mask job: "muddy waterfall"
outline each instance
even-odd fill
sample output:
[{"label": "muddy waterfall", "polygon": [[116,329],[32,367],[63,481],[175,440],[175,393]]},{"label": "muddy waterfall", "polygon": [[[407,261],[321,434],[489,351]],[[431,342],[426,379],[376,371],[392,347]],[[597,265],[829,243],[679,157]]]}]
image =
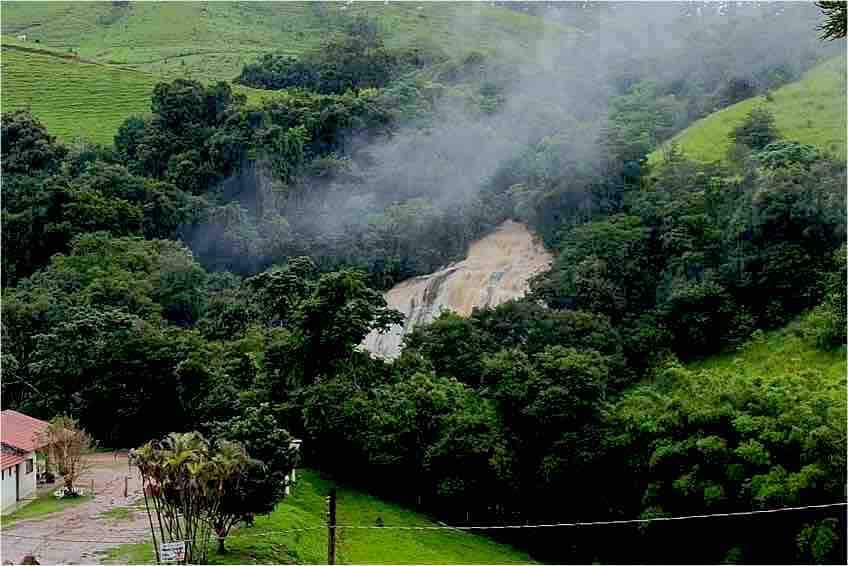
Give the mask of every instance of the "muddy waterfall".
[{"label": "muddy waterfall", "polygon": [[363,345],[374,354],[391,359],[400,354],[403,336],[419,324],[430,322],[447,309],[464,316],[470,315],[475,307],[495,306],[509,300],[521,297],[526,293],[530,279],[550,265],[551,257],[542,244],[523,224],[513,221],[506,221],[494,232],[472,244],[465,259],[433,273],[403,281],[387,292],[385,296],[389,305],[405,314],[405,322],[382,334],[373,332],[366,337]]}]

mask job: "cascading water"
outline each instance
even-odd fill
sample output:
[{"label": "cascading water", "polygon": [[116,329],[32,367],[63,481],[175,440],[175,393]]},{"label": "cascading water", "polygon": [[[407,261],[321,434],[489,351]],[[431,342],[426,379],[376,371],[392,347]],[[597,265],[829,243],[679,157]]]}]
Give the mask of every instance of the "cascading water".
[{"label": "cascading water", "polygon": [[383,335],[373,331],[364,339],[363,346],[376,355],[390,359],[399,355],[403,336],[411,331],[416,325],[433,321],[443,311],[450,310],[464,316],[469,316],[475,307],[491,307],[524,295],[533,276],[548,268],[552,258],[541,243],[524,224],[507,220],[493,233],[473,243],[465,259],[434,273],[401,282],[385,294],[388,305],[405,314],[404,324],[394,326]]}]

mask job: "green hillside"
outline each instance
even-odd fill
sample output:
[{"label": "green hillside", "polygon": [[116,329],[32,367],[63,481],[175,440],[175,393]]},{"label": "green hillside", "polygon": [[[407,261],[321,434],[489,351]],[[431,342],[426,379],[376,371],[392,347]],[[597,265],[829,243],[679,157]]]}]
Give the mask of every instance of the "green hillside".
[{"label": "green hillside", "polygon": [[[785,139],[812,144],[835,155],[845,155],[846,145],[846,57],[837,57],[819,65],[806,73],[799,81],[783,86],[772,93],[770,102],[763,95],[748,99],[714,113],[696,122],[672,138],[689,158],[704,162],[720,161],[724,158],[730,143],[728,136],[734,127],[739,124],[752,109],[762,105],[773,112],[779,132]],[[661,159],[662,150],[658,150],[649,155],[649,162],[656,163]]]},{"label": "green hillside", "polygon": [[67,142],[78,137],[109,145],[118,127],[129,115],[149,112],[151,93],[157,79],[147,74],[62,58],[51,54],[22,51],[4,46],[2,52],[2,97],[3,111],[27,108],[45,124],[51,133]]},{"label": "green hillside", "polygon": [[[227,541],[228,555],[222,556],[210,551],[210,563],[248,564],[253,563],[300,563],[315,564],[326,563],[327,541],[326,530],[321,527],[326,521],[326,501],[329,484],[311,470],[300,470],[292,496],[283,501],[270,516],[258,517],[253,527],[233,531]],[[397,530],[376,528],[339,530],[336,563],[405,564],[499,564],[532,562],[527,555],[508,546],[497,543],[485,537],[454,530]],[[419,514],[349,488],[340,488],[338,492],[337,519],[340,525],[374,525],[379,517],[385,526],[433,526],[437,525]],[[150,544],[122,545],[108,554],[107,563],[154,563],[153,551]],[[284,533],[279,531],[307,529]]]},{"label": "green hillside", "polygon": [[[525,14],[481,4],[346,4],[174,2],[170,3],[40,2],[4,2],[2,25],[2,102],[4,111],[27,108],[65,143],[76,138],[108,144],[125,117],[148,112],[151,89],[160,80],[181,77],[204,81],[231,80],[246,63],[271,50],[296,54],[316,45],[355,14],[366,13],[379,21],[391,46],[427,41],[460,55],[475,50],[494,53],[508,45],[510,53],[522,54],[541,33],[568,33],[568,29]],[[272,95],[265,91],[235,86],[253,103]]]},{"label": "green hillside", "polygon": [[[124,68],[87,61],[68,53],[40,46],[34,47],[4,36],[0,61],[2,73],[2,108],[4,112],[19,109],[28,109],[46,125],[50,132],[66,142],[79,138],[104,144],[111,144],[118,127],[129,115],[149,113],[150,96],[154,86],[160,79],[151,74]],[[237,86],[236,90],[246,94],[250,102],[258,102],[262,97],[273,96],[269,92]]]},{"label": "green hillside", "polygon": [[782,329],[766,333],[757,333],[750,342],[738,351],[715,356],[690,364],[690,368],[696,370],[706,370],[729,375],[738,374],[754,377],[782,376],[803,370],[812,370],[820,372],[829,383],[844,383],[848,368],[845,349],[826,351],[816,348],[813,340],[808,336],[814,330],[813,325],[817,323],[812,315],[806,315],[794,321]]},{"label": "green hillside", "polygon": [[28,41],[65,50],[72,49],[85,59],[131,67],[157,74],[228,80],[236,76],[244,64],[269,51],[297,54],[318,44],[353,15],[365,13],[377,19],[386,33],[388,45],[395,46],[422,41],[432,42],[453,53],[463,54],[471,50],[494,52],[506,46],[515,51],[531,47],[530,40],[544,33],[567,33],[567,28],[521,13],[480,3],[319,3],[275,2],[231,3],[207,2],[129,3],[103,2],[4,2],[2,28],[3,34],[26,35]]}]

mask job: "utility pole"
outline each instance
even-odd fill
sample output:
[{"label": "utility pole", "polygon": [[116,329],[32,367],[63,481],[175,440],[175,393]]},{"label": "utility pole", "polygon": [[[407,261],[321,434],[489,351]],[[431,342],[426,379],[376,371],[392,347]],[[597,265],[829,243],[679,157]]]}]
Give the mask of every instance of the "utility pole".
[{"label": "utility pole", "polygon": [[328,534],[328,565],[335,565],[335,548],[336,506],[336,487],[331,487],[329,495],[326,499],[328,504],[327,520]]}]

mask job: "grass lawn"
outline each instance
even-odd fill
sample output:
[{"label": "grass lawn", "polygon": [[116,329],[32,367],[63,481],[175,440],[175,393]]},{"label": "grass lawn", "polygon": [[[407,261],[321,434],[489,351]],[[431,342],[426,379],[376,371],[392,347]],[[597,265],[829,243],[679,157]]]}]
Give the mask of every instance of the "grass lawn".
[{"label": "grass lawn", "polygon": [[[811,144],[834,155],[845,157],[846,143],[846,61],[844,55],[829,60],[808,71],[799,81],[785,85],[772,93],[772,102],[761,96],[748,99],[718,111],[696,122],[672,138],[690,159],[705,162],[723,161],[730,145],[729,134],[746,116],[754,108],[762,106],[772,111],[781,136],[786,139]],[[649,155],[649,162],[653,164],[661,161],[662,151],[658,150]]]},{"label": "grass lawn", "polygon": [[[270,515],[257,518],[254,526],[233,531],[227,541],[228,553],[220,556],[211,549],[209,560],[211,564],[306,563],[326,563],[327,541],[324,527],[326,508],[325,498],[330,485],[312,470],[298,470],[298,482],[291,495]],[[409,531],[382,529],[340,529],[337,540],[337,563],[469,564],[474,563],[496,564],[532,562],[527,554],[479,535],[450,530]],[[385,525],[412,526],[431,526],[436,524],[423,515],[352,489],[340,487],[338,491],[337,518],[339,524],[373,525],[379,516]],[[105,561],[113,563],[150,563],[154,561],[152,545],[148,544],[122,545],[106,555]],[[278,531],[314,528],[315,529],[283,533]]]},{"label": "grass lawn", "polygon": [[0,516],[0,522],[4,526],[8,526],[15,522],[26,519],[41,518],[45,517],[49,515],[91,500],[91,496],[84,496],[72,498],[65,498],[59,499],[53,496],[51,492],[43,495],[26,505],[7,515]]}]

